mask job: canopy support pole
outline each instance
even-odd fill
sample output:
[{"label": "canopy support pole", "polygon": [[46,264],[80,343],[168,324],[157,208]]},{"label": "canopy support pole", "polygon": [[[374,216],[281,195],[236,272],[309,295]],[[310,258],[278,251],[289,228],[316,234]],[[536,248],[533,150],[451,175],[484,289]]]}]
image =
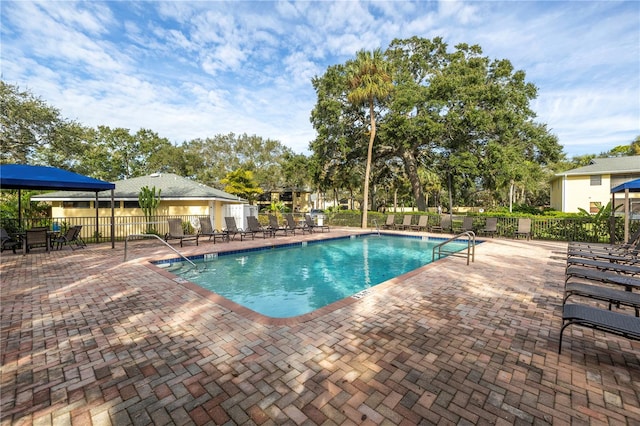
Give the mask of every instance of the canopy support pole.
[{"label": "canopy support pole", "polygon": [[114,199],[114,189],[111,189],[111,239],[112,249],[116,248],[115,247],[115,217],[114,210],[115,206]]}]

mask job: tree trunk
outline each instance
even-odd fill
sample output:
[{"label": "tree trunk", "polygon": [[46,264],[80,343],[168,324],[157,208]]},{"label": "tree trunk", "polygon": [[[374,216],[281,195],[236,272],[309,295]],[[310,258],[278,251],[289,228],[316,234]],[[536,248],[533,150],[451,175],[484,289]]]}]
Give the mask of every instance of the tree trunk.
[{"label": "tree trunk", "polygon": [[448,172],[447,176],[448,182],[449,202],[449,212],[450,216],[452,215],[453,211],[453,205],[452,186],[452,177],[450,172]]},{"label": "tree trunk", "polygon": [[402,154],[403,160],[405,167],[405,171],[409,179],[412,188],[412,192],[418,209],[420,211],[426,211],[426,203],[423,189],[420,182],[418,174],[418,167],[416,159],[412,152],[407,149],[403,149]]},{"label": "tree trunk", "polygon": [[369,185],[372,157],[373,145],[375,137],[376,131],[375,119],[374,110],[374,103],[371,97],[369,101],[370,109],[371,131],[370,136],[367,155],[367,159],[364,182],[363,204],[362,223],[362,228],[366,228],[368,223],[368,207]]},{"label": "tree trunk", "polygon": [[510,183],[509,194],[509,211],[511,214],[512,210],[513,203],[514,189],[514,184],[513,179]]}]

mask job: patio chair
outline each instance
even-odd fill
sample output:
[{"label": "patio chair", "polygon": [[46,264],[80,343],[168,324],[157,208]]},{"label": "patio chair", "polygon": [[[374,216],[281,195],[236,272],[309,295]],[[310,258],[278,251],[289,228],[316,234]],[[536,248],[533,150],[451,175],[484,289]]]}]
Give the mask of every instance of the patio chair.
[{"label": "patio chair", "polygon": [[[262,233],[264,240],[267,236],[271,237],[275,237],[275,232],[271,227],[266,228],[261,225],[258,220],[256,216],[247,216],[247,224],[248,228],[246,232],[249,232],[255,235],[256,234]],[[276,222],[277,224],[277,219]]]},{"label": "patio chair", "polygon": [[389,214],[391,215],[387,215],[386,221],[384,225],[383,224],[383,229],[393,229],[395,226],[395,215],[393,214]]},{"label": "patio chair", "polygon": [[412,224],[412,215],[404,215],[402,224],[400,224],[396,225],[395,229],[402,230],[410,229]]},{"label": "patio chair", "polygon": [[427,231],[428,229],[428,224],[429,216],[427,215],[421,215],[419,219],[418,224],[412,225],[411,224],[411,229],[415,231],[419,231],[422,230]]},{"label": "patio chair", "polygon": [[6,249],[11,249],[14,254],[16,253],[16,249],[20,243],[16,239],[12,238],[4,228],[0,228],[0,253]]},{"label": "patio chair", "polygon": [[200,224],[200,228],[198,234],[202,237],[208,236],[210,242],[213,238],[214,245],[218,239],[219,240],[223,241],[227,240],[227,234],[223,232],[218,231],[213,228],[209,217],[200,217],[199,220]]},{"label": "patio chair", "polygon": [[563,324],[560,331],[558,353],[561,353],[562,347],[563,333],[568,326],[575,324],[584,327],[588,327],[594,329],[628,338],[634,340],[640,340],[640,318],[625,314],[614,312],[586,305],[566,304],[563,307]]},{"label": "patio chair", "polygon": [[272,231],[274,238],[279,230],[280,231],[286,236],[288,232],[294,234],[294,230],[292,230],[285,226],[280,226],[280,225],[276,216],[269,213],[268,217],[269,221],[268,229]]},{"label": "patio chair", "polygon": [[86,245],[82,239],[80,238],[80,234],[82,227],[81,225],[70,227],[64,235],[58,237],[53,240],[51,245],[53,246],[53,243],[56,243],[56,250],[60,250],[62,245],[67,245],[73,250],[86,247]]},{"label": "patio chair", "polygon": [[310,228],[309,230],[306,226],[299,226],[296,221],[293,215],[293,214],[290,213],[285,215],[286,225],[287,229],[289,229],[295,236],[295,231],[297,230],[301,230],[304,236],[305,231],[306,232],[312,232]]},{"label": "patio chair", "polygon": [[461,232],[474,231],[473,224],[473,222],[474,218],[470,216],[464,216],[462,226],[460,230]]},{"label": "patio chair", "polygon": [[528,241],[531,237],[531,219],[529,218],[519,218],[518,221],[518,227],[514,235],[516,239],[520,237],[520,236],[524,236]]},{"label": "patio chair", "polygon": [[431,233],[432,232],[440,232],[451,231],[451,216],[447,214],[443,215],[439,215],[439,221],[436,225],[432,225],[430,228]]},{"label": "patio chair", "polygon": [[319,229],[322,231],[320,232],[325,232],[325,229],[328,233],[330,229],[328,225],[317,225],[309,214],[305,214],[305,222],[306,226],[310,231],[311,232],[315,232],[315,229]]},{"label": "patio chair", "polygon": [[185,234],[182,225],[182,220],[178,218],[168,219],[169,228],[169,232],[165,236],[165,241],[176,239],[180,240],[180,246],[183,247],[183,241],[195,241],[196,245],[200,245],[198,244],[199,234]]},{"label": "patio chair", "polygon": [[49,252],[49,237],[47,232],[47,228],[34,228],[26,231],[25,237],[24,246],[25,253],[27,253],[33,248],[37,246],[44,246],[47,252]]},{"label": "patio chair", "polygon": [[251,232],[246,232],[242,229],[237,227],[236,220],[235,222],[235,217],[225,217],[226,228],[224,231],[227,235],[227,240],[235,240],[236,235],[240,235],[240,239],[241,241],[249,234],[253,240],[255,238],[255,234]]},{"label": "patio chair", "polygon": [[497,233],[497,226],[498,218],[494,217],[490,217],[486,219],[485,226],[483,229],[479,230],[479,234],[482,235],[491,235],[492,239]]}]

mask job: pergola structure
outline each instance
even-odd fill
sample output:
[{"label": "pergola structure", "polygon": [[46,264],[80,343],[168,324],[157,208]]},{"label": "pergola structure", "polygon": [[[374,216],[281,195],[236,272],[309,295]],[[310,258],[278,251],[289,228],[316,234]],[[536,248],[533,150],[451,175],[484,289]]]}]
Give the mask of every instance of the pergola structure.
[{"label": "pergola structure", "polygon": [[[96,215],[96,232],[99,228],[98,203],[98,193],[107,190],[111,190],[111,236],[112,248],[115,248],[115,240],[114,199],[114,192],[115,184],[75,173],[62,169],[44,166],[40,166],[19,164],[5,164],[0,166],[0,189],[17,189],[19,192],[18,202],[21,203],[20,190],[24,189],[35,190],[94,191],[96,195],[96,201],[95,205]],[[22,223],[21,210],[19,205],[19,222]]]},{"label": "pergola structure", "polygon": [[628,241],[629,237],[630,219],[631,212],[630,203],[630,199],[629,194],[632,192],[640,192],[640,179],[634,179],[636,180],[629,181],[615,187],[611,189],[612,199],[612,216],[614,213],[615,199],[616,193],[624,193],[625,198],[624,203],[624,213],[625,217],[624,226],[624,242]]}]

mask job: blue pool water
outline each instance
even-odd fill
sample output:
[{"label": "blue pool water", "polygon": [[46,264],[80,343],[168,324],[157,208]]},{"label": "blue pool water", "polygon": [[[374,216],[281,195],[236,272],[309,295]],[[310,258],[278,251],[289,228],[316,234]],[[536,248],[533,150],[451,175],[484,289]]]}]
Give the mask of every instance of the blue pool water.
[{"label": "blue pool water", "polygon": [[[286,247],[238,252],[193,260],[197,266],[196,270],[185,262],[172,263],[171,268],[173,273],[261,314],[276,318],[286,318],[305,314],[344,298],[355,295],[371,287],[432,262],[432,247],[442,241],[406,237],[369,235],[356,238],[342,238]],[[460,250],[467,248],[466,242],[452,245]]]}]

